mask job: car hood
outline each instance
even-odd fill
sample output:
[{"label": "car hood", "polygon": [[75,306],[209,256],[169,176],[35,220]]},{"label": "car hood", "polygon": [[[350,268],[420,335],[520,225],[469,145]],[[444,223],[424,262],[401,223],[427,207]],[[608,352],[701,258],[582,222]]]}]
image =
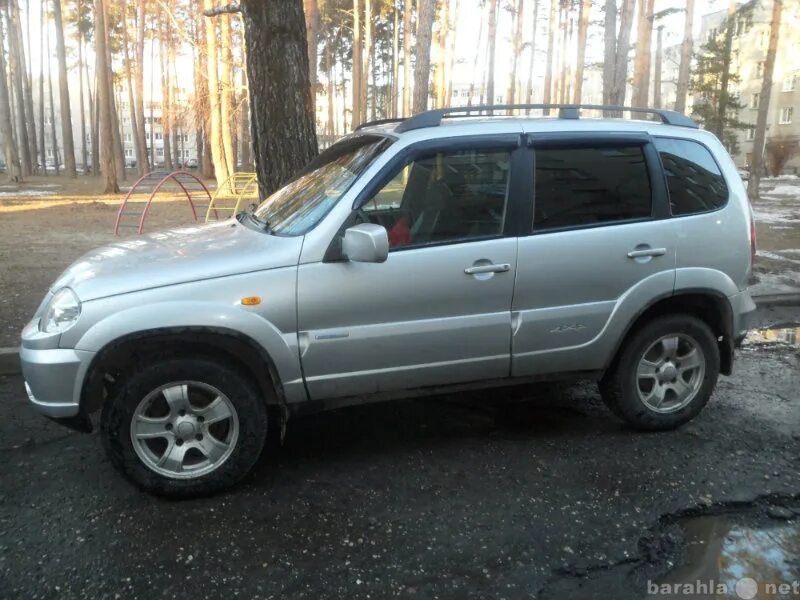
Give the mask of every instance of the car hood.
[{"label": "car hood", "polygon": [[71,265],[53,284],[51,292],[67,286],[74,290],[81,302],[114,295],[169,285],[294,265],[298,262],[302,239],[298,237],[281,237],[253,230],[231,219],[223,222],[163,231],[121,240],[90,251]]}]

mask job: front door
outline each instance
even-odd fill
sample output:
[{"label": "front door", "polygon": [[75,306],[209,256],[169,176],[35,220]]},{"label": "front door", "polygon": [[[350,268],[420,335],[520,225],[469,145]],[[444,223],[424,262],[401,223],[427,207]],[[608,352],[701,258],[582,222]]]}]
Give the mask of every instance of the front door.
[{"label": "front door", "polygon": [[375,264],[346,261],[300,264],[298,274],[299,349],[306,383],[311,399],[351,396],[508,376],[510,369],[510,313],[517,259],[517,240],[506,227],[512,149],[505,144],[493,148],[425,149],[411,154],[360,204],[354,218],[383,225],[389,233],[390,250],[387,262]]}]

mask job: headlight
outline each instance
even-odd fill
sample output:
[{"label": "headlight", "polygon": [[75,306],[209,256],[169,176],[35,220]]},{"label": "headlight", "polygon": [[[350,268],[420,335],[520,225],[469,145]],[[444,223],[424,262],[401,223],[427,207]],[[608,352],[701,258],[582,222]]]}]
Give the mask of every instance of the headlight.
[{"label": "headlight", "polygon": [[63,288],[56,292],[48,304],[40,321],[40,331],[48,333],[59,333],[65,331],[75,324],[81,312],[81,304],[74,292],[69,288]]}]

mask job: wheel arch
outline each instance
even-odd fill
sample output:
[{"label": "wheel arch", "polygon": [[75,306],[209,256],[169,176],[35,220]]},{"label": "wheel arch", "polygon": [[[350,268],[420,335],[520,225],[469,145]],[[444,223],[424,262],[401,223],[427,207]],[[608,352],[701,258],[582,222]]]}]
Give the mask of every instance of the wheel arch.
[{"label": "wheel arch", "polygon": [[670,314],[687,313],[699,318],[711,328],[716,338],[720,353],[720,372],[729,376],[732,372],[734,347],[733,332],[733,312],[727,297],[719,291],[711,288],[685,288],[671,294],[657,298],[641,309],[625,330],[618,340],[611,359],[604,370],[609,373],[616,364],[627,339],[645,323],[656,317]]},{"label": "wheel arch", "polygon": [[288,414],[282,381],[274,361],[267,351],[252,338],[238,331],[220,327],[202,326],[176,326],[155,328],[126,334],[109,342],[96,353],[88,367],[80,397],[81,413],[89,414],[101,408],[106,398],[114,392],[114,387],[125,375],[148,359],[148,354],[181,353],[213,357],[230,362],[247,374],[257,385],[268,407],[278,408],[284,420]]}]

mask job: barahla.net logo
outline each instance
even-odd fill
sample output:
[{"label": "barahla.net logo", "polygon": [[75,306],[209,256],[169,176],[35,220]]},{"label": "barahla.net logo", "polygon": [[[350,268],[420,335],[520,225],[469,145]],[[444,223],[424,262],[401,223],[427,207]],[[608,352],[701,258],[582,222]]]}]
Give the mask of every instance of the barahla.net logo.
[{"label": "barahla.net logo", "polygon": [[765,596],[770,598],[777,597],[800,597],[800,581],[785,583],[759,582],[754,579],[746,577],[733,581],[724,582],[713,580],[697,580],[693,582],[665,583],[647,582],[647,596],[679,596],[684,595],[694,597],[701,596],[708,596],[712,598],[723,597],[732,597],[744,600],[754,600],[762,591]]}]

